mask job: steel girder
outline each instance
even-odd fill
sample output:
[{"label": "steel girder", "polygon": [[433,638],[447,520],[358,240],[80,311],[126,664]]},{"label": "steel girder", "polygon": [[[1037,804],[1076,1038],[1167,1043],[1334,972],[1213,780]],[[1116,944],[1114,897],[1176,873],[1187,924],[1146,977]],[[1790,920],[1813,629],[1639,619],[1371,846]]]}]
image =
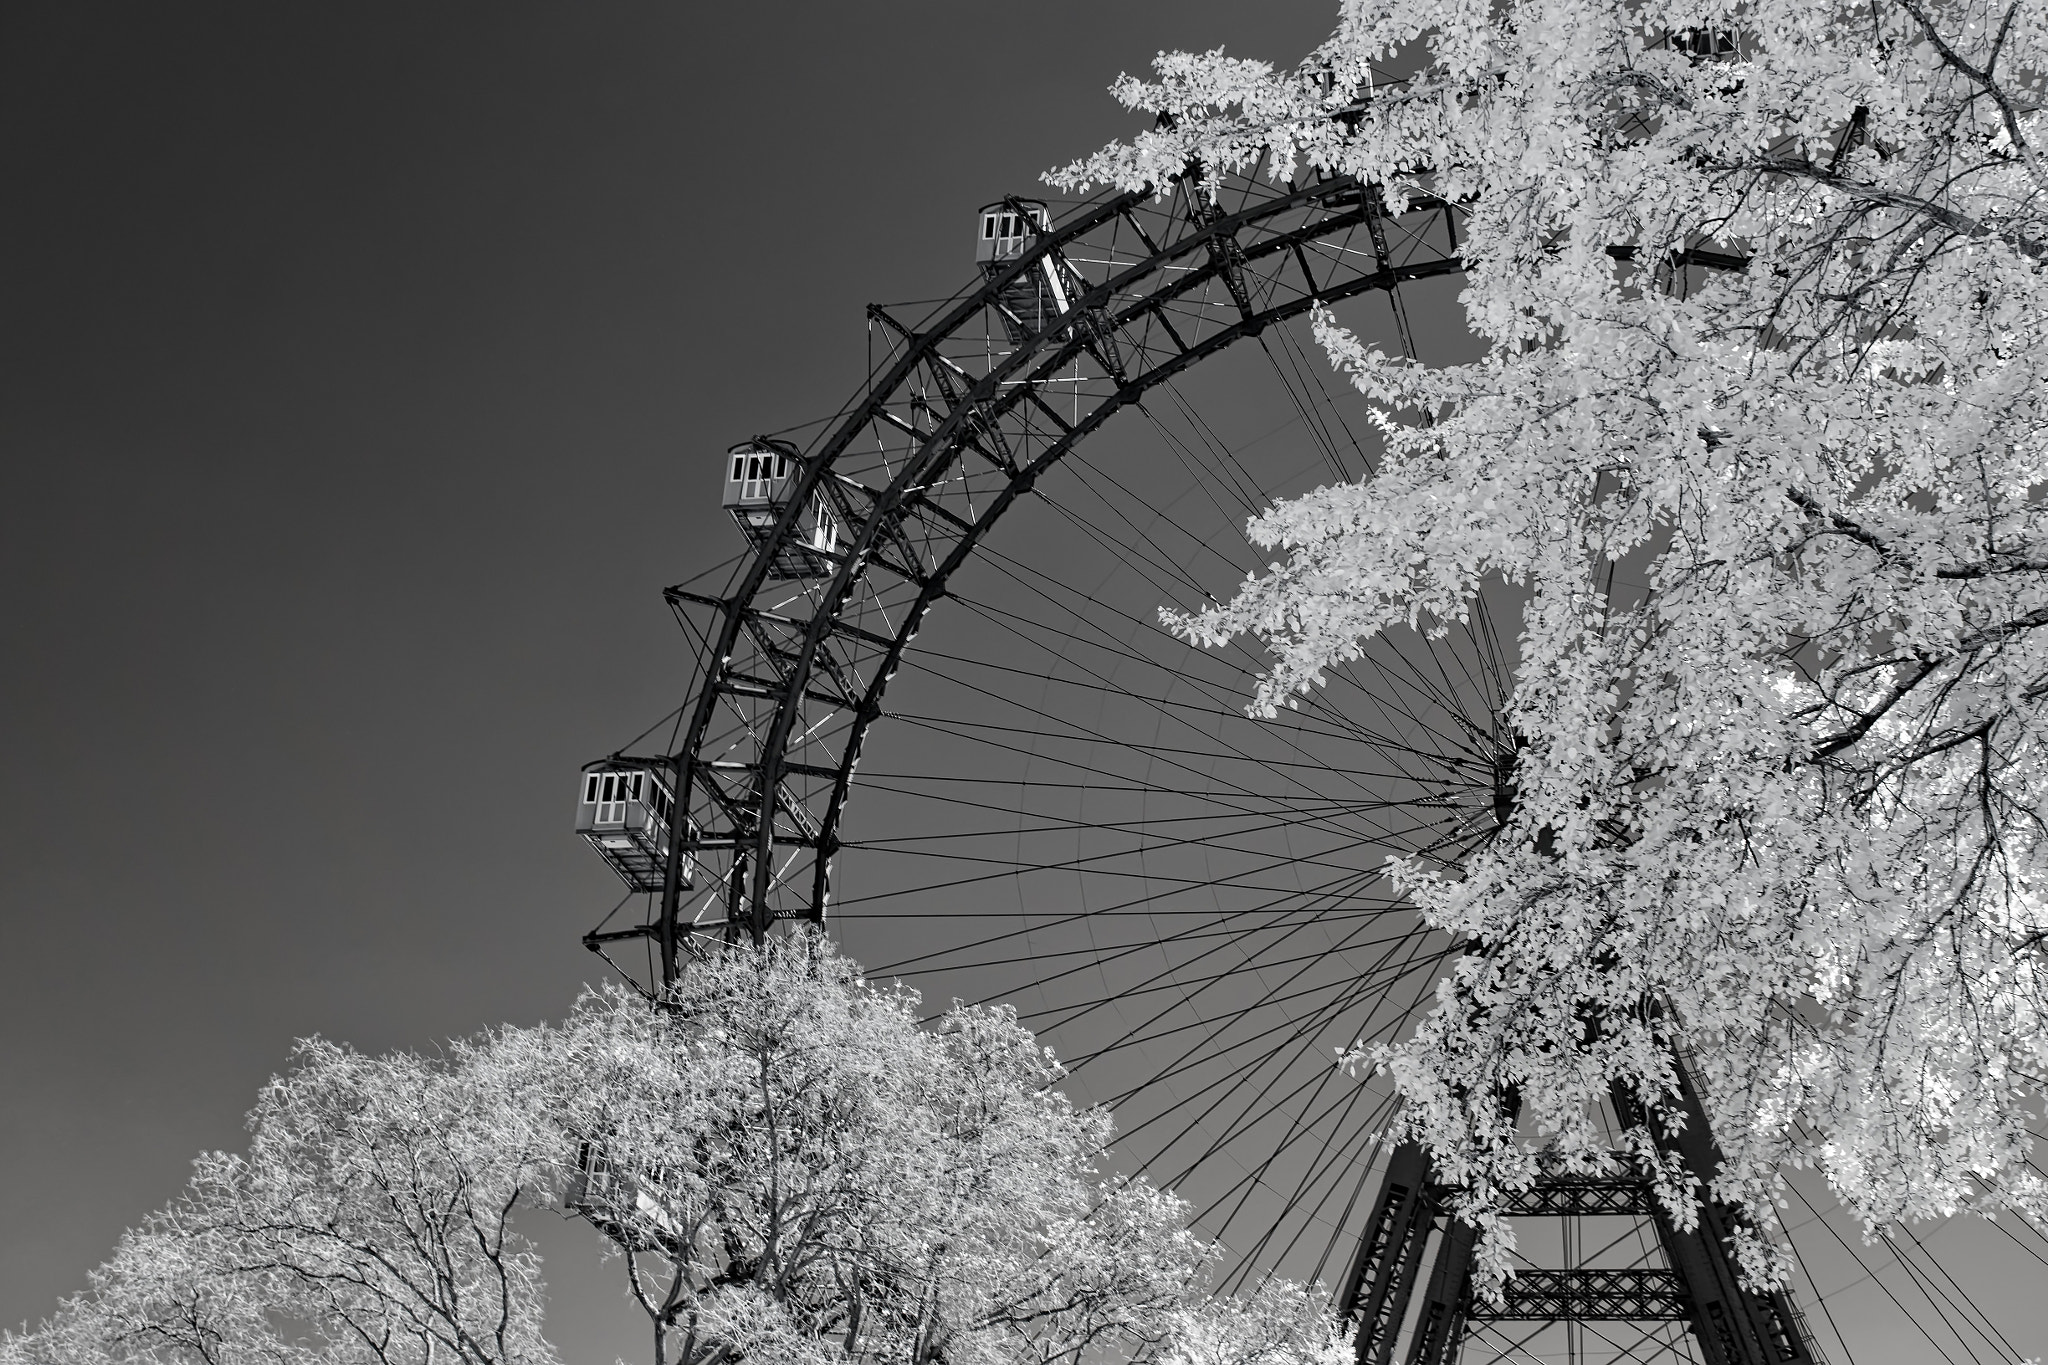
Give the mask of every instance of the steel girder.
[{"label": "steel girder", "polygon": [[[681,935],[692,927],[760,937],[778,920],[826,918],[841,818],[865,741],[906,652],[953,577],[1015,502],[1109,418],[1207,357],[1315,306],[1462,270],[1456,206],[1423,196],[1391,215],[1378,188],[1343,177],[1273,188],[1250,178],[1223,178],[1212,195],[1182,183],[1163,195],[1116,194],[1079,209],[1014,260],[917,322],[871,305],[868,318],[884,352],[867,385],[810,449],[773,535],[722,596],[671,589],[671,607],[702,622],[706,648],[684,739],[673,753],[626,760],[672,771],[686,821],[678,820],[656,918],[634,929],[589,937],[593,945],[639,933],[657,939],[664,976],[674,972]],[[1741,1291],[1726,1251],[1733,1214],[1711,1206],[1691,1232],[1673,1229],[1640,1180],[1548,1177],[1508,1203],[1511,1216],[1630,1216],[1654,1221],[1670,1268],[1531,1270],[1498,1306],[1475,1303],[1469,1287],[1474,1232],[1453,1218],[1419,1148],[1396,1149],[1339,1304],[1356,1327],[1358,1360],[1386,1365],[1409,1322],[1411,1365],[1447,1361],[1474,1322],[1592,1320],[1687,1321],[1713,1365],[1805,1365],[1814,1357],[1788,1300]],[[828,498],[849,533],[829,575],[792,583],[775,577],[776,552],[814,496]],[[1005,292],[1036,270],[1075,285],[1069,308],[1035,331],[1002,306]],[[1717,1163],[1702,1117],[1672,1142],[1703,1181]],[[677,870],[688,856],[707,868],[700,904],[686,917]],[[1745,259],[1698,250],[1671,264],[1741,269]],[[1403,352],[1414,354],[1404,311],[1393,297]]]},{"label": "steel girder", "polygon": [[[1817,1365],[1817,1355],[1804,1321],[1786,1291],[1753,1292],[1742,1286],[1732,1254],[1732,1236],[1743,1224],[1737,1211],[1706,1197],[1693,1227],[1679,1227],[1657,1200],[1647,1178],[1625,1175],[1591,1177],[1549,1173],[1506,1200],[1503,1211],[1513,1217],[1631,1217],[1651,1224],[1664,1265],[1525,1267],[1510,1281],[1500,1302],[1490,1303],[1475,1294],[1470,1278],[1476,1230],[1450,1215],[1450,1192],[1430,1180],[1427,1156],[1412,1142],[1394,1150],[1338,1308],[1353,1329],[1358,1365],[1391,1365],[1403,1325],[1410,1323],[1406,1365],[1450,1365],[1471,1329],[1492,1322],[1683,1322],[1709,1365]],[[1664,1153],[1678,1158],[1706,1189],[1721,1163],[1695,1089],[1681,1062],[1674,1116],[1684,1120],[1674,1133],[1659,1116],[1648,1116],[1618,1087],[1612,1101],[1623,1122],[1645,1124]],[[1410,1308],[1425,1264],[1430,1272],[1418,1306]]]},{"label": "steel girder", "polygon": [[1473,1303],[1468,1316],[1470,1321],[1689,1321],[1693,1304],[1678,1274],[1666,1269],[1524,1269],[1508,1284],[1501,1304]]},{"label": "steel girder", "polygon": [[[1207,193],[1185,182],[1158,196],[1114,194],[1074,212],[1016,259],[915,324],[871,307],[871,325],[885,352],[867,387],[809,450],[774,533],[723,596],[670,591],[707,641],[687,728],[676,752],[638,760],[673,772],[679,805],[697,824],[694,836],[678,820],[670,868],[693,856],[708,871],[683,905],[680,877],[670,872],[652,922],[629,931],[657,939],[665,979],[674,971],[681,936],[693,927],[762,936],[776,920],[825,918],[843,807],[887,686],[949,580],[1012,505],[1111,416],[1204,359],[1316,306],[1459,270],[1457,206],[1418,197],[1401,216],[1385,215],[1378,193],[1346,177],[1285,186],[1226,176]],[[792,583],[774,577],[775,552],[815,493],[829,499],[849,531],[830,575]],[[1047,268],[1086,287],[1057,318],[1016,346],[991,318],[1018,277]]]}]

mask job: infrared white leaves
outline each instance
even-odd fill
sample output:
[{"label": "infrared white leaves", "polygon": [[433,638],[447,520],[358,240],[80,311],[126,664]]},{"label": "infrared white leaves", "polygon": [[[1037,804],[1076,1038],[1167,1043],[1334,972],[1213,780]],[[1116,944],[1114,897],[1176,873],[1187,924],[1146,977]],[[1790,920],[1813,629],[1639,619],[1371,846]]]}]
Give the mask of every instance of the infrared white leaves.
[{"label": "infrared white leaves", "polygon": [[[2042,898],[2048,680],[2048,181],[2039,149],[2048,3],[1628,3],[1351,0],[1329,42],[1291,72],[1204,55],[1161,59],[1155,80],[1118,87],[1128,106],[1170,115],[1161,128],[1061,172],[1063,183],[1165,184],[1192,165],[1344,173],[1464,205],[1465,319],[1487,353],[1457,367],[1392,360],[1322,315],[1316,329],[1333,362],[1377,405],[1384,455],[1368,482],[1322,489],[1268,511],[1250,529],[1279,559],[1219,608],[1169,621],[1195,641],[1256,637],[1273,660],[1251,708],[1282,706],[1382,631],[1435,629],[1489,591],[1521,602],[1519,658],[1506,718],[1520,742],[1511,819],[1455,876],[1412,864],[1393,874],[1432,922],[1481,944],[1411,1041],[1371,1053],[1408,1096],[1407,1118],[1486,1223],[1500,1193],[1532,1178],[1531,1145],[1583,1153],[1605,1144],[1596,1116],[1618,1088],[1669,1114],[1674,1045],[1691,1057],[1725,1161],[1713,1189],[1769,1229],[1783,1169],[1809,1163],[1871,1224],[1968,1208],[2043,1208],[2043,1186],[2026,1164],[2048,1051],[2048,910]],[[1762,1277],[1773,1256],[1757,1241],[1739,1250]]]}]

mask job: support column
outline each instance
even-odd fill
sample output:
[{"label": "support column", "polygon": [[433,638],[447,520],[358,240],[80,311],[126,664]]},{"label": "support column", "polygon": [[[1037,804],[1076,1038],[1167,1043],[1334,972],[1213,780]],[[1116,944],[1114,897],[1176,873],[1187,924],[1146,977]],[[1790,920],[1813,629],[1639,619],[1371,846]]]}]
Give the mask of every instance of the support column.
[{"label": "support column", "polygon": [[[1694,1309],[1694,1330],[1711,1365],[1816,1365],[1812,1349],[1788,1295],[1781,1290],[1760,1296],[1741,1287],[1731,1249],[1731,1236],[1742,1223],[1737,1212],[1705,1194],[1721,1163],[1697,1092],[1682,1063],[1677,1067],[1683,1128],[1673,1136],[1650,1124],[1653,1138],[1664,1152],[1675,1152],[1700,1183],[1702,1196],[1698,1219],[1691,1230],[1680,1230],[1659,1205],[1653,1212],[1665,1254],[1684,1282]],[[1645,1117],[1627,1094],[1616,1090],[1616,1109],[1638,1122]]]},{"label": "support column", "polygon": [[1477,1232],[1469,1224],[1447,1217],[1407,1360],[1409,1365],[1449,1365],[1462,1338],[1469,1309],[1471,1260]]},{"label": "support column", "polygon": [[1353,1347],[1358,1365],[1388,1365],[1437,1212],[1429,1185],[1429,1162],[1420,1144],[1405,1143],[1394,1150],[1358,1256],[1348,1277],[1341,1303],[1344,1318],[1357,1324]]},{"label": "support column", "polygon": [[[1636,1176],[1590,1177],[1547,1175],[1511,1199],[1505,1211],[1515,1217],[1625,1216],[1652,1221],[1669,1268],[1531,1268],[1511,1283],[1502,1304],[1475,1302],[1470,1281],[1477,1230],[1448,1216],[1448,1191],[1433,1183],[1428,1156],[1418,1144],[1406,1143],[1394,1150],[1338,1306],[1353,1326],[1357,1365],[1389,1365],[1426,1259],[1431,1263],[1405,1365],[1451,1365],[1473,1322],[1685,1322],[1709,1365],[1819,1365],[1802,1321],[1786,1293],[1753,1294],[1741,1287],[1729,1240],[1742,1223],[1735,1210],[1706,1199],[1694,1228],[1681,1230],[1657,1202],[1649,1181]],[[1655,1134],[1660,1147],[1678,1157],[1704,1188],[1721,1164],[1696,1091],[1681,1065],[1679,1097],[1686,1124],[1676,1135]],[[1626,1094],[1617,1090],[1613,1102],[1626,1120],[1641,1120]]]}]

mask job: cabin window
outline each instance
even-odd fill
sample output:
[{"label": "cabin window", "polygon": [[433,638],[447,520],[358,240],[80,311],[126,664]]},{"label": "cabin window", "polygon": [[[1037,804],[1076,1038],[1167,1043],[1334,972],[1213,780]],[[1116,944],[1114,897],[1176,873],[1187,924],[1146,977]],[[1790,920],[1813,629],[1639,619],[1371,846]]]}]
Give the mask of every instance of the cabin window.
[{"label": "cabin window", "polygon": [[821,499],[815,505],[815,518],[812,539],[812,547],[819,550],[836,551],[838,543],[838,525],[835,514],[829,505]]},{"label": "cabin window", "polygon": [[982,254],[982,259],[1002,259],[1019,251],[1034,232],[1044,230],[1050,221],[1044,209],[1032,206],[1021,210],[989,209],[980,214],[980,235],[987,248]]},{"label": "cabin window", "polygon": [[773,483],[786,475],[787,457],[774,452],[756,450],[747,452],[736,463],[737,471],[735,477],[741,484],[740,497],[745,500],[764,500],[770,497]]},{"label": "cabin window", "polygon": [[[596,802],[595,825],[622,825],[626,818],[628,801],[640,799],[643,788],[644,775],[639,773],[619,772],[595,774]],[[590,792],[593,783],[586,781],[586,793]]]},{"label": "cabin window", "polygon": [[1695,59],[1712,61],[1736,55],[1735,37],[1732,31],[1695,28],[1671,33],[1671,46]]},{"label": "cabin window", "polygon": [[775,482],[789,477],[792,461],[788,453],[765,446],[742,446],[730,452],[731,462],[728,473],[728,484],[737,486],[737,499],[744,501],[765,501],[771,499]]}]

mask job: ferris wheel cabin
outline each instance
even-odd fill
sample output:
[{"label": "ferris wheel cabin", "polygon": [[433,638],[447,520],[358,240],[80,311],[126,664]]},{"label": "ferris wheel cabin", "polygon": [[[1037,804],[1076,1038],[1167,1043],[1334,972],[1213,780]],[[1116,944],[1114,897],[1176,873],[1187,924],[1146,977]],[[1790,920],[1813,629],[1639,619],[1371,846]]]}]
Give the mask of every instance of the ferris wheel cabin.
[{"label": "ferris wheel cabin", "polygon": [[[1066,311],[1073,292],[1056,259],[1044,259],[1002,287],[995,302],[1011,345],[1021,346]],[[984,206],[979,212],[976,260],[988,276],[998,275],[1051,228],[1048,207],[1040,201],[1012,200]]]},{"label": "ferris wheel cabin", "polygon": [[1043,202],[1022,200],[987,205],[980,209],[976,261],[985,265],[1006,263],[1022,254],[1036,236],[1049,228],[1050,220],[1048,208]]},{"label": "ferris wheel cabin", "polygon": [[659,1169],[643,1175],[618,1164],[603,1141],[586,1141],[581,1148],[577,1174],[571,1179],[563,1199],[567,1208],[577,1212],[622,1246],[635,1251],[659,1247],[675,1253],[688,1244],[688,1234],[673,1212],[671,1199],[664,1198],[667,1173]]},{"label": "ferris wheel cabin", "polygon": [[1695,61],[1711,61],[1722,62],[1735,60],[1739,55],[1738,46],[1733,32],[1729,30],[1713,30],[1702,28],[1692,28],[1684,30],[1673,30],[1669,36],[1670,46]]},{"label": "ferris wheel cabin", "polygon": [[[643,768],[595,767],[581,774],[576,829],[635,892],[660,892],[663,888],[674,800],[670,786],[659,774]],[[694,859],[685,852],[679,867],[680,886],[690,886],[694,877]],[[695,835],[694,827],[686,823],[686,835]]]},{"label": "ferris wheel cabin", "polygon": [[[802,461],[795,449],[782,442],[757,439],[731,447],[726,453],[724,507],[757,550],[774,542],[774,529],[794,498]],[[835,570],[841,543],[841,520],[821,487],[815,490],[793,529],[796,535],[777,544],[771,571],[778,578],[791,579],[827,576]]]}]

